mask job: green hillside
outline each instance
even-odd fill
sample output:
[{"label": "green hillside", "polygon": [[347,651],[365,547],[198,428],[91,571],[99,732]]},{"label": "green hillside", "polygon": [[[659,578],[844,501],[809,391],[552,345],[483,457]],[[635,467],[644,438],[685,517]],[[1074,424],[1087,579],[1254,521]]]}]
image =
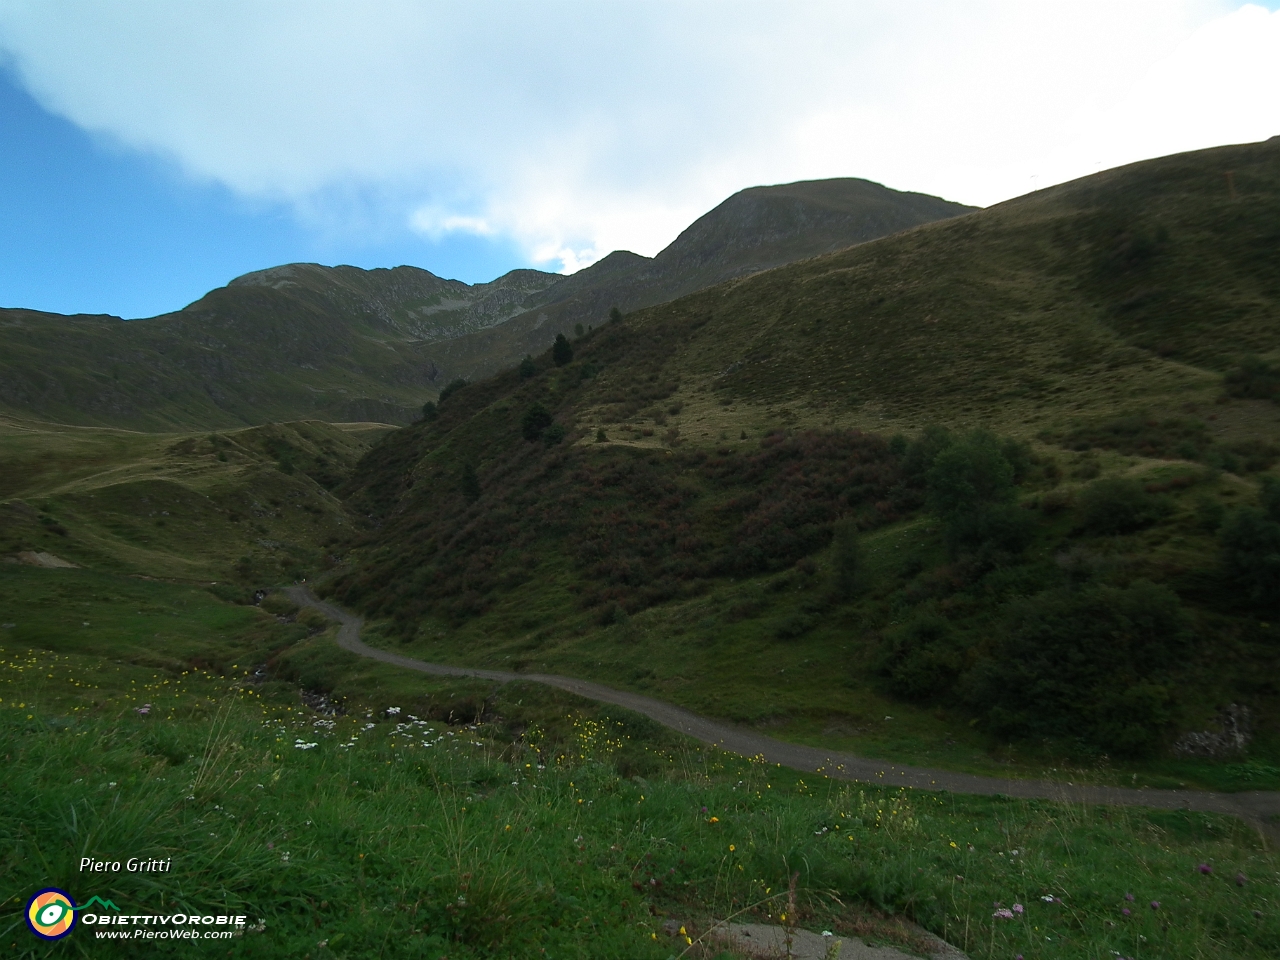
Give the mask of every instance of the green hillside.
[{"label": "green hillside", "polygon": [[[1268,470],[1280,455],[1280,411],[1267,399],[1280,312],[1280,277],[1274,257],[1280,221],[1280,139],[1139,163],[953,219],[725,284],[628,316],[573,343],[573,360],[559,367],[550,357],[456,392],[433,420],[390,435],[364,458],[342,495],[375,525],[347,554],[333,594],[385,621],[384,637],[429,659],[568,672],[654,693],[711,714],[778,727],[784,736],[976,769],[1014,760],[1038,771],[1064,757],[1124,757],[1153,782],[1276,783],[1279,653],[1270,622],[1279,594],[1266,555],[1280,531]],[[1249,708],[1252,744],[1227,773],[1186,747],[1187,732],[1217,730],[1230,703]],[[1080,642],[1085,636],[1111,637],[1095,650]]]},{"label": "green hillside", "polygon": [[924,224],[971,212],[974,208],[928,195],[896,191],[866,180],[844,178],[744,189],[696,221],[652,259],[621,250],[552,286],[533,308],[503,324],[476,331],[441,345],[442,364],[488,374],[509,364],[493,364],[488,357],[518,357],[543,351],[555,333],[600,325],[614,307],[628,312],[668,301],[718,283],[863,243]]},{"label": "green hillside", "polygon": [[64,563],[110,573],[189,583],[232,582],[248,588],[296,578],[322,564],[326,545],[339,541],[352,525],[343,505],[332,493],[385,426],[377,424],[290,423],[204,434],[147,434],[102,428],[71,427],[0,418],[0,559],[9,563]]},{"label": "green hillside", "polygon": [[0,409],[42,420],[154,430],[237,426],[296,419],[408,422],[445,381],[426,344],[510,316],[528,296],[552,282],[553,275],[518,270],[489,284],[472,287],[412,267],[368,271],[297,264],[243,276],[174,314],[126,323],[111,317],[66,317],[19,310],[0,311]]},{"label": "green hillside", "polygon": [[151,430],[224,428],[301,419],[408,423],[444,385],[458,378],[477,378],[514,365],[529,352],[542,352],[559,333],[598,323],[614,303],[629,308],[663,301],[727,278],[856,243],[970,209],[923,195],[901,193],[855,179],[743,190],[706,215],[653,260],[620,251],[570,278],[527,269],[513,271],[489,283],[470,285],[413,267],[371,270],[294,263],[244,275],[175,313],[126,323],[103,316],[65,317],[26,310],[0,310],[0,412],[47,421]]}]

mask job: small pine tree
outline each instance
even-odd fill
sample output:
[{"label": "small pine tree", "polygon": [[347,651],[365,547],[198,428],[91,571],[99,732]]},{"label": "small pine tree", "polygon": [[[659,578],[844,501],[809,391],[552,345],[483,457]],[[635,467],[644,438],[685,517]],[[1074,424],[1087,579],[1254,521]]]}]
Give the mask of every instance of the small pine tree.
[{"label": "small pine tree", "polygon": [[552,424],[551,414],[539,403],[535,403],[524,412],[521,422],[521,430],[523,438],[531,442],[538,440],[546,429]]},{"label": "small pine tree", "polygon": [[522,380],[526,380],[531,378],[536,375],[537,371],[534,361],[530,355],[527,355],[521,362],[518,369],[519,375]]},{"label": "small pine tree", "polygon": [[451,396],[469,385],[469,381],[462,378],[458,378],[449,383],[440,393],[438,397],[437,403],[441,405]]},{"label": "small pine tree", "polygon": [[576,323],[574,328],[574,332],[575,338],[581,338],[584,334],[584,329],[582,323]]},{"label": "small pine tree", "polygon": [[619,323],[623,318],[623,314],[616,305],[609,310],[609,321],[612,323]]},{"label": "small pine tree", "polygon": [[462,493],[469,503],[479,498],[481,491],[479,480],[474,467],[469,463],[464,463],[462,469],[460,483]]},{"label": "small pine tree", "polygon": [[552,357],[556,366],[563,367],[572,361],[573,357],[573,349],[568,339],[562,333],[557,335],[553,344],[552,353]]}]

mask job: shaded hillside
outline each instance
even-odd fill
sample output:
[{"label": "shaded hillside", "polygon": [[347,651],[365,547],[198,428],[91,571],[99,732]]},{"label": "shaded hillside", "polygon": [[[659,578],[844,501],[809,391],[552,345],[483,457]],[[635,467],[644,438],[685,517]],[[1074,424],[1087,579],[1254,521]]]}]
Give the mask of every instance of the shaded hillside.
[{"label": "shaded hillside", "polygon": [[[717,286],[605,325],[575,343],[573,360],[559,367],[549,357],[457,391],[433,420],[390,435],[364,458],[344,494],[375,526],[353,549],[334,585],[337,596],[395,624],[390,631],[431,658],[573,671],[646,690],[731,719],[832,723],[862,731],[869,715],[923,707],[968,715],[994,738],[1048,737],[1045,724],[1075,731],[1084,749],[1139,755],[1170,749],[1179,730],[1203,729],[1227,703],[1248,703],[1273,747],[1277,731],[1276,645],[1262,623],[1276,613],[1266,574],[1235,575],[1280,529],[1263,477],[1280,455],[1280,415],[1272,401],[1226,392],[1237,363],[1275,349],[1280,328],[1280,279],[1273,261],[1280,215],[1280,140],[1138,163],[968,215]],[[1099,670],[1071,672],[1058,660],[1081,632],[1124,639],[1089,657]],[[1032,717],[1007,692],[1042,684],[1044,711]],[[958,735],[943,713],[914,715],[921,730]],[[830,546],[841,521],[858,547]],[[1245,368],[1280,377],[1264,358]],[[814,706],[812,689],[842,684]],[[1016,678],[1000,665],[1017,662],[1029,672]],[[1050,655],[1033,655],[1038,631]]]},{"label": "shaded hillside", "polygon": [[224,427],[309,417],[337,421],[410,421],[445,376],[432,359],[428,343],[507,318],[555,276],[528,270],[514,271],[491,283],[470,286],[411,267],[380,270],[293,264],[243,276],[176,313],[126,323],[112,317],[69,317],[18,310],[0,310],[0,405],[10,411],[61,422],[168,429],[196,426]]},{"label": "shaded hillside", "polygon": [[429,341],[447,339],[502,322],[524,310],[528,304],[561,279],[556,275],[534,270],[514,270],[489,283],[469,285],[457,280],[445,280],[417,267],[367,270],[349,266],[325,267],[314,264],[291,264],[243,275],[187,307],[182,313],[203,319],[244,310],[241,298],[253,289],[278,291],[321,312],[329,312],[393,331],[406,339]]},{"label": "shaded hillside", "polygon": [[569,334],[580,324],[584,329],[604,322],[613,306],[627,312],[669,301],[720,282],[863,243],[927,223],[958,216],[976,209],[924,194],[896,191],[866,180],[844,178],[751,188],[738,192],[699,219],[652,259],[621,250],[549,287],[533,309],[502,325],[471,334],[447,345],[441,354],[454,366],[488,374],[511,362],[495,363],[488,358],[523,356],[525,352],[540,353],[557,333]]},{"label": "shaded hillside", "polygon": [[59,422],[166,429],[200,426],[223,427],[302,418],[409,422],[444,383],[514,366],[528,351],[541,352],[558,332],[597,322],[615,302],[626,309],[666,300],[724,279],[837,248],[969,209],[931,197],[900,193],[859,180],[834,180],[742,191],[699,220],[654,260],[619,251],[574,276],[563,277],[531,270],[515,270],[492,282],[472,286],[413,267],[370,270],[295,263],[247,274],[175,313],[125,324],[112,317],[67,317],[22,310],[0,310],[0,410]]}]

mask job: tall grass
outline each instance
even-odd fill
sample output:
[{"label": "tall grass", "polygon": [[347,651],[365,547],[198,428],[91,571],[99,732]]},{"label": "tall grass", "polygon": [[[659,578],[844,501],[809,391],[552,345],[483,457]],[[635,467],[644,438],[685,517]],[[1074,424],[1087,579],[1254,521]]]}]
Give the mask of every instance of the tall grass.
[{"label": "tall grass", "polygon": [[[0,943],[15,956],[128,955],[128,945],[94,941],[84,925],[62,945],[41,945],[24,929],[20,910],[36,888],[59,885],[81,901],[97,894],[128,913],[178,909],[246,914],[251,929],[230,945],[234,957],[668,957],[691,945],[663,932],[662,921],[675,918],[705,956],[702,935],[724,917],[782,922],[909,942],[884,916],[909,916],[977,957],[1271,957],[1280,952],[1277,861],[1241,823],[1207,815],[926,794],[829,781],[695,747],[659,748],[626,738],[643,728],[580,716],[564,722],[559,740],[533,728],[515,739],[486,724],[451,727],[387,710],[327,718],[267,701],[252,690],[218,694],[189,678],[176,703],[204,692],[201,709],[143,716],[132,705],[66,718],[14,707],[0,711],[0,750],[9,771],[0,823]],[[171,874],[80,873],[80,858],[173,857]],[[620,758],[626,751],[647,753],[646,777],[619,775]],[[202,955],[202,944],[153,942],[149,950]],[[795,907],[786,907],[789,883],[796,874]],[[226,941],[207,948],[226,956]]]}]

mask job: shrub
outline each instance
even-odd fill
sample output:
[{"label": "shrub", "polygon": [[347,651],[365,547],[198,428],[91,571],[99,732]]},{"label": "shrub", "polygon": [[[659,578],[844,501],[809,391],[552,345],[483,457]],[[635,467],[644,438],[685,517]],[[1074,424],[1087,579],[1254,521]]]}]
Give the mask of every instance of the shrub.
[{"label": "shrub", "polygon": [[530,355],[526,355],[519,365],[518,370],[519,375],[522,380],[529,379],[536,375],[537,371],[535,363]]},{"label": "shrub", "polygon": [[1210,495],[1203,495],[1196,499],[1195,511],[1198,524],[1204,530],[1211,533],[1218,531],[1222,525],[1225,515],[1225,509],[1220,501]]},{"label": "shrub", "polygon": [[567,338],[561,333],[556,336],[552,349],[552,359],[556,366],[564,366],[571,362],[574,354],[572,346]]},{"label": "shrub", "polygon": [[554,422],[546,427],[542,434],[542,439],[547,448],[560,443],[564,438],[566,434],[566,430],[564,426]]},{"label": "shrub", "polygon": [[889,686],[895,694],[911,700],[931,699],[943,695],[954,685],[963,665],[963,652],[948,621],[934,613],[922,612],[906,624],[887,633],[877,671],[888,678]]},{"label": "shrub", "polygon": [[1074,493],[1069,490],[1056,489],[1045,493],[1040,499],[1040,509],[1046,515],[1053,515],[1070,508],[1074,503]]},{"label": "shrub", "polygon": [[811,630],[816,624],[816,618],[811,615],[795,612],[786,616],[776,623],[773,630],[775,638],[782,640],[795,639],[802,636]]},{"label": "shrub", "polygon": [[546,429],[552,424],[552,416],[541,403],[534,402],[526,411],[522,417],[521,424],[521,433],[525,440],[532,442],[538,440]]},{"label": "shrub", "polygon": [[1147,492],[1141,483],[1132,479],[1111,478],[1096,481],[1085,488],[1079,495],[1080,529],[1103,535],[1127,533],[1152,524],[1168,513],[1170,508],[1167,500]]},{"label": "shrub", "polygon": [[1001,640],[992,658],[983,661],[968,679],[968,695],[996,734],[1014,737],[1077,737],[1094,746],[1120,754],[1140,757],[1154,752],[1178,715],[1169,679],[1181,670],[1192,640],[1188,620],[1176,595],[1168,589],[1140,579],[1127,588],[1103,586],[1049,590],[1008,605]]},{"label": "shrub", "polygon": [[438,397],[438,404],[443,405],[448,398],[469,385],[469,381],[463,378],[459,378],[452,381],[442,389]]},{"label": "shrub", "polygon": [[460,480],[460,489],[468,502],[473,502],[480,497],[481,487],[475,469],[469,462],[463,464]]},{"label": "shrub", "polygon": [[1280,522],[1280,479],[1272,476],[1264,476],[1261,481],[1259,497],[1259,501],[1262,508],[1269,520]]},{"label": "shrub", "polygon": [[585,331],[583,325],[580,323],[576,323],[574,327],[574,334],[575,338],[580,338],[584,336]]},{"label": "shrub", "polygon": [[609,321],[614,324],[621,322],[624,316],[616,305],[611,307],[609,313]]},{"label": "shrub", "polygon": [[1225,566],[1229,575],[1253,601],[1270,609],[1276,608],[1280,599],[1280,523],[1261,510],[1246,507],[1231,512],[1223,524],[1219,535],[1223,546]]},{"label": "shrub", "polygon": [[1012,438],[1004,438],[999,441],[1000,452],[1011,466],[1013,473],[1013,480],[1015,484],[1020,484],[1032,473],[1032,467],[1038,463],[1029,443]]},{"label": "shrub", "polygon": [[976,430],[961,440],[951,443],[938,451],[926,473],[929,499],[932,508],[947,521],[984,506],[1012,501],[1015,492],[1014,469],[1004,454],[1001,441],[988,431]]},{"label": "shrub", "polygon": [[422,408],[422,417],[424,421],[430,422],[435,420],[438,416],[438,410],[436,402],[427,401]]},{"label": "shrub", "polygon": [[1013,504],[996,503],[981,505],[951,517],[946,526],[946,539],[953,553],[967,550],[987,555],[990,560],[998,560],[997,554],[1019,554],[1029,546],[1034,538],[1035,522],[1031,514]]},{"label": "shrub", "polygon": [[940,452],[950,446],[953,441],[952,434],[945,428],[934,424],[925,428],[920,435],[910,442],[900,441],[898,446],[903,449],[903,472],[909,479],[923,481]]},{"label": "shrub", "polygon": [[1245,398],[1268,399],[1274,401],[1280,400],[1280,373],[1262,358],[1250,355],[1242,359],[1239,365],[1224,375],[1224,387],[1228,395]]},{"label": "shrub", "polygon": [[847,517],[834,524],[832,541],[833,567],[836,591],[841,598],[850,599],[856,591],[861,573],[861,556],[858,538],[858,529],[856,521],[852,518]]}]

